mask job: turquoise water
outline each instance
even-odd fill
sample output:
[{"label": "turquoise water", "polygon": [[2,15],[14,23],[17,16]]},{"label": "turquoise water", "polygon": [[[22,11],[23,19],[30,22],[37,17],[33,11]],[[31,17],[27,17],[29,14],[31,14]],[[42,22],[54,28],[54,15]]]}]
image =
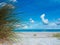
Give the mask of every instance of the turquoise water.
[{"label": "turquoise water", "polygon": [[14,32],[60,32],[60,29],[21,29],[19,30],[14,30]]}]

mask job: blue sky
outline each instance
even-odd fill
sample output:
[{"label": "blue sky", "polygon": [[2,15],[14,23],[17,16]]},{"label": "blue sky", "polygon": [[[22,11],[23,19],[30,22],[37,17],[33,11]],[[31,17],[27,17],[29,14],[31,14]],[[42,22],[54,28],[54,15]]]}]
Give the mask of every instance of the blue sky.
[{"label": "blue sky", "polygon": [[[55,29],[60,29],[59,26],[60,28],[60,25],[58,25],[56,24],[59,23],[60,24],[60,0],[8,0],[2,1],[0,0],[0,4],[2,2],[9,2],[15,4],[15,5],[17,8],[16,13],[20,12],[24,12],[23,13],[16,16],[17,18],[23,20],[21,21],[25,23],[22,24],[24,29],[26,28],[27,29],[42,29],[40,28],[45,29],[46,28],[53,29],[51,28]],[[18,23],[18,25],[19,25],[19,24]]]}]

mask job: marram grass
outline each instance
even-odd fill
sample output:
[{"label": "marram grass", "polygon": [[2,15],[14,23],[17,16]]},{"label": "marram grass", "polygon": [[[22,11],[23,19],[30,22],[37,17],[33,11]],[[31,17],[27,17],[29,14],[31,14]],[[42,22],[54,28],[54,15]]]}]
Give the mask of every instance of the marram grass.
[{"label": "marram grass", "polygon": [[[16,41],[17,36],[16,36],[15,32],[11,31],[14,30],[14,26],[13,26],[15,22],[17,22],[16,18],[15,20],[12,14],[14,8],[11,7],[15,7],[11,4],[7,4],[1,8],[0,9],[0,44],[2,44],[2,45],[7,42],[7,45],[14,45],[12,43]],[[13,17],[13,18],[12,19],[12,17]]]},{"label": "marram grass", "polygon": [[53,34],[53,37],[57,37],[55,38],[60,39],[60,33],[55,33],[57,34]]}]

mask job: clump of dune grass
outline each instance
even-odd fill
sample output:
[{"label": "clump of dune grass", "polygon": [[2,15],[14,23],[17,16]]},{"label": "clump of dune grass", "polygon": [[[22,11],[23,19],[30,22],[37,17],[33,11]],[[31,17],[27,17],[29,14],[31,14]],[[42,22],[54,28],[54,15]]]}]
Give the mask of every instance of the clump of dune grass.
[{"label": "clump of dune grass", "polygon": [[53,34],[53,37],[57,37],[55,38],[60,39],[60,33],[55,33],[57,34]]},{"label": "clump of dune grass", "polygon": [[18,22],[17,21],[12,14],[13,14],[14,8],[15,7],[11,4],[8,4],[4,5],[4,6],[0,8],[0,44],[5,44],[3,43],[8,42],[8,44],[6,45],[12,45],[12,42],[16,41],[15,38],[16,40],[16,35],[14,31],[12,30],[14,30],[14,26],[12,26],[16,23],[14,22]]}]

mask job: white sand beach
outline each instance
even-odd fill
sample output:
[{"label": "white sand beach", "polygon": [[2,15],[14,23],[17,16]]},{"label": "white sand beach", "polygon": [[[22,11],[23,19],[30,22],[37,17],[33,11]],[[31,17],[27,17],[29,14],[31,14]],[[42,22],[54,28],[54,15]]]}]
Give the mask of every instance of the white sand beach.
[{"label": "white sand beach", "polygon": [[51,33],[53,32],[25,32],[21,33],[17,33],[17,34],[20,38],[17,39],[21,40],[13,44],[14,45],[60,45],[60,40],[54,37],[51,36],[56,33],[58,32]]},{"label": "white sand beach", "polygon": [[[18,41],[13,43],[13,45],[60,45],[60,40],[54,37],[51,36],[54,34],[58,32],[51,33],[53,32],[25,32],[19,33],[21,32],[16,32],[16,33],[18,37]],[[5,44],[3,45],[8,45],[6,44]],[[1,45],[1,44],[0,43],[0,45]]]},{"label": "white sand beach", "polygon": [[22,38],[48,38],[46,37],[50,38],[54,35],[52,34],[60,33],[60,32],[16,32],[16,34]]}]

